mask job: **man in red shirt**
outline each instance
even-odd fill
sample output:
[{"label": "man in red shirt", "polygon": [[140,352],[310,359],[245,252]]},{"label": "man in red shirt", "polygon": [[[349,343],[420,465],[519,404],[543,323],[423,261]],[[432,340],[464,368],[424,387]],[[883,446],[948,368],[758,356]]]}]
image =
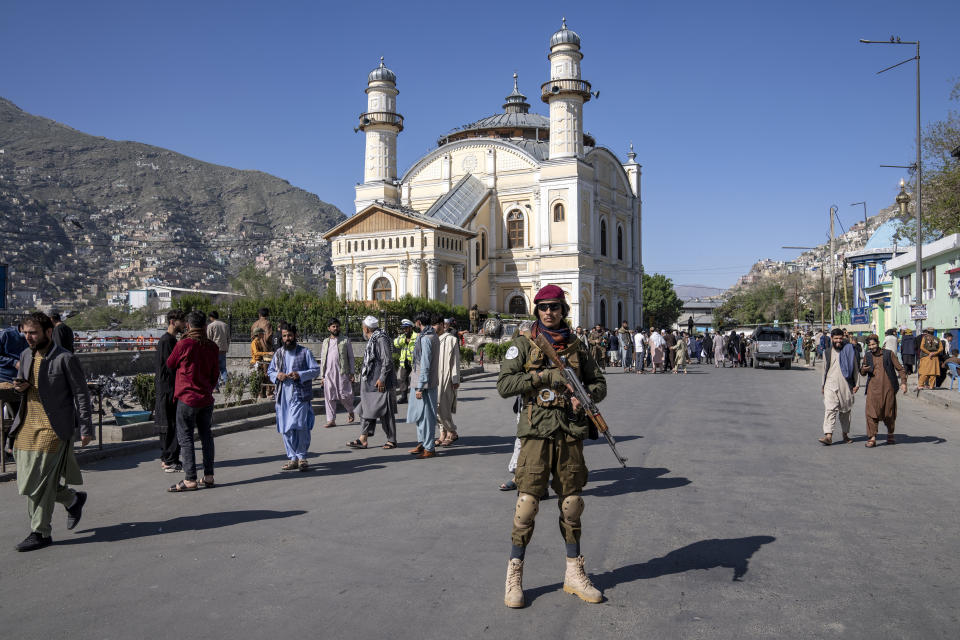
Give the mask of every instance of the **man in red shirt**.
[{"label": "man in red shirt", "polygon": [[[219,348],[206,336],[206,315],[194,310],[186,318],[188,330],[184,338],[180,340],[167,360],[166,365],[175,375],[175,387],[174,396],[177,401],[176,423],[185,479],[170,487],[167,491],[174,492],[196,491],[200,486],[214,488],[214,445],[211,427],[214,400],[212,393],[219,379]],[[194,429],[198,430],[201,441],[204,473],[202,481],[198,483],[197,479],[194,448]]]}]

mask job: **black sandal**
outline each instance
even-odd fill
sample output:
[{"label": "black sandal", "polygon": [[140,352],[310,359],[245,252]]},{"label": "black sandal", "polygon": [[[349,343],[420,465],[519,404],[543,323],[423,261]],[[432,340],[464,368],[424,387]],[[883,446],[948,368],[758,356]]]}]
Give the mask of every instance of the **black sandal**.
[{"label": "black sandal", "polygon": [[205,488],[215,488],[216,484],[215,485],[215,480],[211,479],[202,478],[198,483],[198,487]]},{"label": "black sandal", "polygon": [[176,484],[169,487],[167,491],[175,493],[184,492],[195,491],[199,489],[199,484],[196,484],[192,487],[188,486],[183,479]]},{"label": "black sandal", "polygon": [[356,439],[352,441],[345,444],[346,446],[354,449],[368,449],[367,445],[359,439]]},{"label": "black sandal", "polygon": [[512,480],[508,481],[508,482],[500,484],[499,490],[504,491],[512,491],[517,489],[516,483]]},{"label": "black sandal", "polygon": [[397,448],[397,444],[393,442],[387,442],[380,448],[390,450],[388,449],[393,449]]}]

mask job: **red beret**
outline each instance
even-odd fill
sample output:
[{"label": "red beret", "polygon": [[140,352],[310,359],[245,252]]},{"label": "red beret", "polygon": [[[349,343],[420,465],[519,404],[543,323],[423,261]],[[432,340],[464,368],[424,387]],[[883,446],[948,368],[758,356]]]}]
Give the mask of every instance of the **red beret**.
[{"label": "red beret", "polygon": [[565,296],[564,292],[559,286],[551,284],[544,287],[539,290],[534,299],[535,304],[543,300],[556,300],[565,301]]}]

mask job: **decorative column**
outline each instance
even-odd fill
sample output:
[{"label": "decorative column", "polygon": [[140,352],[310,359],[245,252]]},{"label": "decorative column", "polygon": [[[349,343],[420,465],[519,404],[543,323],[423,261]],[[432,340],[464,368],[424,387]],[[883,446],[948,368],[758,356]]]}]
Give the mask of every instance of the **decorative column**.
[{"label": "decorative column", "polygon": [[361,301],[365,299],[366,291],[365,293],[364,270],[365,266],[362,262],[354,265],[355,272],[354,277],[355,300]]},{"label": "decorative column", "polygon": [[345,280],[344,296],[345,296],[347,300],[353,300],[353,268],[345,266],[341,268],[344,270]]},{"label": "decorative column", "polygon": [[410,264],[410,260],[401,260],[399,263],[399,277],[397,285],[398,289],[397,294],[397,298],[403,297],[407,292],[407,280],[408,268]]},{"label": "decorative column", "polygon": [[338,297],[343,297],[345,294],[345,277],[346,267],[341,265],[335,267],[335,273],[336,293]]},{"label": "decorative column", "polygon": [[422,279],[423,261],[419,259],[412,260],[410,265],[412,270],[413,279],[412,288],[412,295],[416,297],[422,297]]},{"label": "decorative column", "polygon": [[434,259],[426,260],[427,265],[428,279],[427,283],[428,291],[428,298],[431,300],[437,300],[437,286],[438,264],[438,260]]},{"label": "decorative column", "polygon": [[458,263],[452,265],[453,273],[453,304],[459,306],[463,306],[463,287],[464,265]]}]

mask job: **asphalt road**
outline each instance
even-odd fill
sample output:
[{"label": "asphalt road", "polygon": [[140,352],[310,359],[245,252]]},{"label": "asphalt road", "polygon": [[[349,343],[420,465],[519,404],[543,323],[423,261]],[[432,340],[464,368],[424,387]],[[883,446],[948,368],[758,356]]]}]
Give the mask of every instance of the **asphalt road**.
[{"label": "asphalt road", "polygon": [[[350,638],[956,638],[959,625],[960,421],[956,413],[910,401],[901,404],[900,445],[863,448],[862,396],[854,412],[854,445],[818,445],[822,417],[817,373],[803,368],[756,370],[694,366],[687,376],[609,374],[610,396],[601,406],[630,463],[621,470],[603,441],[589,444],[583,549],[589,571],[608,599],[593,606],[561,591],[564,561],[554,496],[543,503],[526,564],[526,609],[508,611],[501,602],[515,495],[496,491],[512,449],[514,420],[509,403],[496,395],[493,376],[467,381],[460,392],[460,445],[431,460],[413,460],[403,449],[352,451],[342,445],[357,434],[356,426],[314,430],[312,473],[281,474],[282,446],[274,429],[260,429],[217,438],[217,488],[177,496],[163,491],[177,476],[161,473],[158,462],[147,454],[100,461],[84,469],[89,499],[81,526],[69,533],[60,507],[54,521],[55,546],[29,554],[12,549],[28,532],[25,505],[11,482],[0,485],[0,632],[7,638],[289,637]],[[412,446],[414,426],[400,426],[401,442]]]}]

